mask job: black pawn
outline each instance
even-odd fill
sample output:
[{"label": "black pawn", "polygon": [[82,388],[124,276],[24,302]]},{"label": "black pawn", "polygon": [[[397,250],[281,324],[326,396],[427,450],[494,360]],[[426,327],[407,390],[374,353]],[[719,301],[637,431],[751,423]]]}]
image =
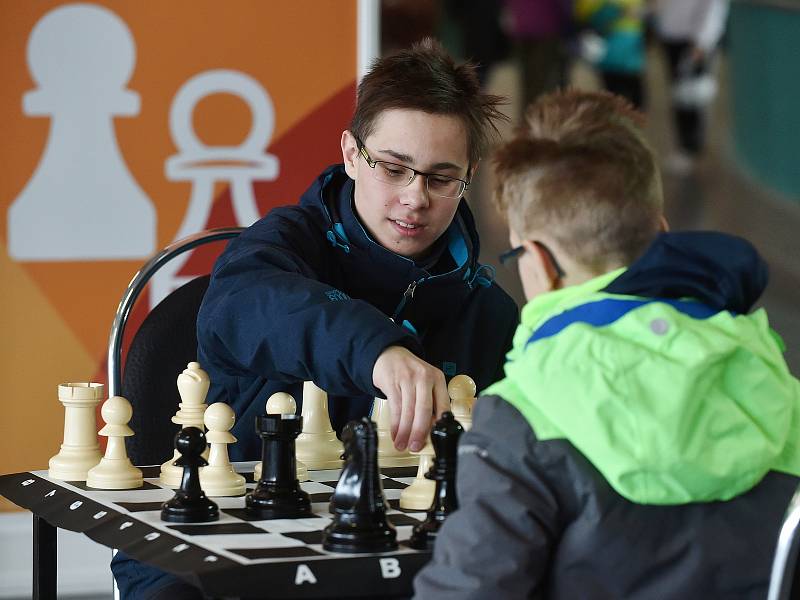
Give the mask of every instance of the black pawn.
[{"label": "black pawn", "polygon": [[323,531],[323,549],[334,552],[351,553],[377,553],[397,550],[396,530],[386,519],[386,506],[377,459],[377,427],[365,416],[359,421],[353,421],[345,427],[342,437],[345,450],[345,464],[330,503],[334,521]]},{"label": "black pawn", "polygon": [[300,488],[296,473],[295,439],[302,432],[302,416],[292,415],[269,414],[256,416],[256,431],[262,439],[262,468],[261,477],[252,493],[247,494],[245,500],[248,513],[259,519],[271,519],[298,518],[312,516],[310,499],[308,494]]},{"label": "black pawn", "polygon": [[219,520],[218,506],[206,496],[200,486],[199,467],[207,465],[207,461],[201,456],[207,445],[206,438],[203,431],[195,427],[187,427],[180,430],[175,436],[175,447],[181,455],[173,464],[183,467],[183,471],[181,485],[173,498],[162,504],[161,519],[168,522],[179,523],[198,523]]},{"label": "black pawn", "polygon": [[426,478],[436,481],[434,500],[425,520],[414,528],[409,544],[412,548],[421,549],[430,549],[433,545],[438,532],[448,515],[458,508],[458,503],[455,484],[456,473],[458,444],[460,437],[464,430],[460,423],[455,419],[452,413],[448,411],[438,420],[432,429],[431,438],[435,453],[435,460],[430,470],[425,474]]}]

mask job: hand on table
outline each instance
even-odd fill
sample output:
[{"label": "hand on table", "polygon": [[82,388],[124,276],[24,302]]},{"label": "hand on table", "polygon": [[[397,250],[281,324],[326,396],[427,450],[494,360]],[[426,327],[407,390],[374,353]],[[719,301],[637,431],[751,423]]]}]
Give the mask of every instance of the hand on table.
[{"label": "hand on table", "polygon": [[445,411],[451,410],[444,373],[417,357],[406,348],[399,346],[390,346],[383,351],[376,361],[373,370],[373,383],[388,399],[391,412],[392,425],[391,434],[396,448],[401,451],[408,445],[411,451],[419,451],[425,444],[431,428],[433,414],[438,420]]}]

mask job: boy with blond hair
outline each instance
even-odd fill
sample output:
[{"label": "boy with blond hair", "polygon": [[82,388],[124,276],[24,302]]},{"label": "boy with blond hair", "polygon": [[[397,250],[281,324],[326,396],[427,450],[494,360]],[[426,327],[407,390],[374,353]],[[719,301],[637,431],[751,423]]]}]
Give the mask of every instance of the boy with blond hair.
[{"label": "boy with blond hair", "polygon": [[799,480],[800,382],[789,373],[779,337],[770,330],[764,309],[749,313],[767,283],[767,268],[752,246],[740,238],[713,232],[667,233],[663,216],[661,186],[655,158],[640,129],[640,116],[624,100],[606,93],[567,91],[545,96],[529,108],[523,128],[497,152],[496,204],[508,220],[512,249],[503,257],[516,259],[527,300],[505,370],[505,378],[490,387],[476,404],[472,429],[461,438],[458,469],[459,510],[450,516],[437,539],[433,559],[414,581],[417,598],[765,598],[771,561],[783,513]]}]

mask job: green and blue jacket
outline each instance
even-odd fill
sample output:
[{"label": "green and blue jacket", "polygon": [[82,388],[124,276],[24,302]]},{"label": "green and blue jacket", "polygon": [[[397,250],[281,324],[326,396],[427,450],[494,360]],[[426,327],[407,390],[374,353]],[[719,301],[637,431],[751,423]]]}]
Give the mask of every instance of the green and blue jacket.
[{"label": "green and blue jacket", "polygon": [[505,369],[505,378],[488,388],[476,404],[473,428],[461,438],[457,483],[461,509],[447,520],[438,538],[433,562],[417,577],[418,598],[540,597],[545,598],[764,598],[781,520],[800,476],[800,382],[787,370],[780,338],[770,329],[765,309],[751,310],[767,283],[767,267],[746,241],[716,232],[663,233],[636,263],[579,285],[542,295],[526,304]]}]

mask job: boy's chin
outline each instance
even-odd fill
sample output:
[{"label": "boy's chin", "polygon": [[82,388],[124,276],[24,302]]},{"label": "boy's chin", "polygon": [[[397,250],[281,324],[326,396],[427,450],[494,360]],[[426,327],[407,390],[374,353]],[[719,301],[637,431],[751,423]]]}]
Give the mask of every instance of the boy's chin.
[{"label": "boy's chin", "polygon": [[380,243],[387,249],[399,255],[414,261],[424,258],[434,244],[426,243],[420,240],[410,240],[406,238],[394,236],[386,243]]}]

